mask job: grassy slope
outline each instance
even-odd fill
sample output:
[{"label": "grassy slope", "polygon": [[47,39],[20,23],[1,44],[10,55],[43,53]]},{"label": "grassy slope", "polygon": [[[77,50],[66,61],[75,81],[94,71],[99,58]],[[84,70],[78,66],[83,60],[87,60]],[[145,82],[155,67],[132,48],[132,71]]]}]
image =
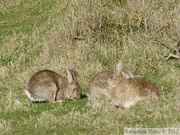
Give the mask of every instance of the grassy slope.
[{"label": "grassy slope", "polygon": [[[179,39],[179,11],[180,1],[163,0],[144,3],[140,1],[133,2],[108,0],[104,1],[89,1],[85,3],[83,0],[76,0],[72,2],[62,1],[48,1],[38,2],[30,0],[28,1],[7,1],[5,2],[1,1],[0,8],[0,70],[0,130],[2,134],[72,134],[123,134],[123,127],[180,127],[180,106],[179,102],[180,78],[180,67],[178,62],[174,59],[165,62],[164,57],[171,51],[162,45],[173,47]],[[97,109],[92,107],[86,97],[78,101],[67,101],[60,105],[59,104],[49,105],[45,103],[31,103],[26,97],[23,92],[31,75],[37,71],[46,68],[51,69],[66,76],[65,67],[71,67],[77,71],[78,75],[78,79],[83,89],[84,94],[87,92],[88,84],[91,78],[97,73],[104,70],[111,69],[115,60],[120,58],[123,60],[124,70],[128,68],[137,76],[145,76],[157,84],[161,95],[158,101],[140,103],[125,112],[117,109],[110,105]]]}]

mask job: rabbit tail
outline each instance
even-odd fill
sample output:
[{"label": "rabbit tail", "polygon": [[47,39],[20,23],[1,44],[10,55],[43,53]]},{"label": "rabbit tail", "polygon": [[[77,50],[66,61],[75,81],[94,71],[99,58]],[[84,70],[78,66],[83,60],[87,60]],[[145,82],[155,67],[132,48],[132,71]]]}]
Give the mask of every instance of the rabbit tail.
[{"label": "rabbit tail", "polygon": [[25,93],[28,98],[32,101],[36,101],[31,95],[28,90],[24,90]]}]

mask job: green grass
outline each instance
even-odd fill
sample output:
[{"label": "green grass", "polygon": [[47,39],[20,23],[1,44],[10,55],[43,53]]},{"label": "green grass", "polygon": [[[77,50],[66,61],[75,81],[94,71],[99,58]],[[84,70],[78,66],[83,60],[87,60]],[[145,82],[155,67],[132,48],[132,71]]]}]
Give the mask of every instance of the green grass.
[{"label": "green grass", "polygon": [[[29,33],[31,32],[40,26],[48,20],[51,9],[52,8],[53,2],[48,1],[44,2],[36,2],[31,1],[27,2],[20,2],[19,5],[12,5],[11,7],[7,7],[7,9],[6,10],[2,10],[0,14],[0,18],[1,22],[0,27],[1,29],[0,36],[4,37],[5,36],[10,36],[14,34],[24,33]],[[4,2],[2,6],[6,7],[5,5],[9,3]]]},{"label": "green grass", "polygon": [[[180,106],[179,102],[180,76],[180,65],[176,59],[165,60],[165,58],[171,51],[164,46],[174,47],[179,40],[179,26],[176,22],[180,19],[178,10],[179,0],[151,1],[141,2],[143,1],[130,2],[123,0],[117,1],[113,0],[97,1],[90,1],[76,0],[72,2],[63,0],[61,1],[51,0],[39,1],[30,0],[28,1],[0,1],[0,102],[0,134],[27,134],[31,135],[42,134],[122,134],[124,127],[151,128],[180,128]],[[95,74],[105,70],[112,70],[114,61],[118,59],[122,59],[124,72],[129,69],[137,76],[146,77],[156,84],[160,93],[159,99],[155,101],[143,101],[125,111],[117,109],[109,103],[104,105],[100,108],[94,108],[88,100],[86,96],[88,88],[89,82]],[[33,103],[27,99],[23,91],[27,86],[28,81],[33,74],[38,71],[44,69],[51,69],[65,76],[65,71],[67,67],[73,68],[77,73],[77,79],[82,87],[84,96],[81,100],[73,101],[66,101],[61,104]]]}]

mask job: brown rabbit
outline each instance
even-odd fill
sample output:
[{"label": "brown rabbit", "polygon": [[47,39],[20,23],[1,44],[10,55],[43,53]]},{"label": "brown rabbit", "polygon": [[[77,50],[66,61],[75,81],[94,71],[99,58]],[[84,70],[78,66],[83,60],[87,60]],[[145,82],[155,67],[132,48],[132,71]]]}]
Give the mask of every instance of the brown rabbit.
[{"label": "brown rabbit", "polygon": [[[106,73],[106,75],[104,75],[103,72],[94,77],[90,83],[89,91],[89,95],[90,99],[94,99],[93,100],[98,98],[101,99],[109,99],[118,107],[124,108],[128,108],[130,107],[137,102],[146,98],[154,93],[157,95],[158,95],[158,91],[155,85],[145,78],[135,78],[131,71],[127,71],[127,73],[122,72],[122,64],[120,60],[114,63],[114,71],[110,73],[109,71],[109,77],[106,71],[104,73]],[[106,81],[101,81],[104,79]]]},{"label": "brown rabbit", "polygon": [[107,88],[109,91],[109,97],[114,103],[117,107],[126,108],[128,108],[135,104],[139,101],[143,100],[149,97],[154,97],[154,95],[159,95],[157,87],[151,82],[146,78],[140,78],[129,75],[130,77],[127,79],[124,78],[119,75],[119,71],[120,73],[122,69],[122,65],[121,61],[118,61],[115,63],[116,67],[113,74],[113,77],[108,79],[107,84],[108,84]]},{"label": "brown rabbit", "polygon": [[73,71],[68,69],[67,70],[67,75],[68,77],[66,78],[53,71],[49,70],[43,70],[38,72],[33,75],[29,81],[27,90],[25,90],[25,93],[30,100],[33,101],[47,101],[50,103],[58,102],[67,99],[80,99],[82,90],[76,79]]}]

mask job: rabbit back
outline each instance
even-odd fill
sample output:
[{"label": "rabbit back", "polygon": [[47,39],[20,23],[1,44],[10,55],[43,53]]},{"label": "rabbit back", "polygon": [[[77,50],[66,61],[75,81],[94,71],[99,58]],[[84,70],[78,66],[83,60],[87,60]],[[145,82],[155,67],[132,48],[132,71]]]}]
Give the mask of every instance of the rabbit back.
[{"label": "rabbit back", "polygon": [[68,82],[68,80],[64,77],[60,75],[53,71],[49,70],[43,70],[34,74],[29,81],[28,86],[28,90],[25,91],[26,94],[31,100],[36,101],[45,101],[54,102],[56,99],[56,95],[58,90],[62,87],[63,87],[67,86]]},{"label": "rabbit back", "polygon": [[124,108],[129,108],[133,105],[140,101],[145,99],[154,95],[158,95],[158,91],[156,86],[146,78],[132,78],[128,79],[120,78],[116,83],[114,79],[113,82],[109,82],[110,87],[111,91],[111,96],[112,100],[114,100],[116,104],[114,105]]}]

